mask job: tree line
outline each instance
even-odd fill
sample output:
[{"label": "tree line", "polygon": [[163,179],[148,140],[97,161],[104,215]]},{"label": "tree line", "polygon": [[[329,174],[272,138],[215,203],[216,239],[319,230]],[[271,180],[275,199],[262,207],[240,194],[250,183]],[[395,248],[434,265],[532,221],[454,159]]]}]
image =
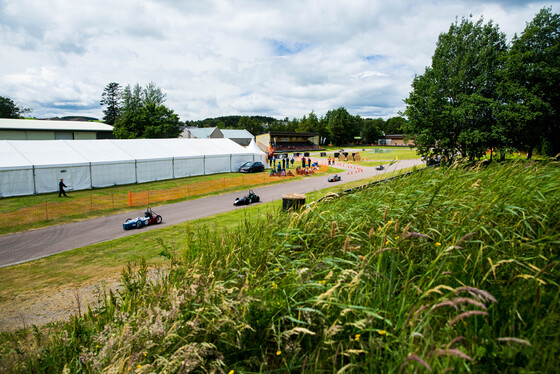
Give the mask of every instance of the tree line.
[{"label": "tree line", "polygon": [[481,157],[489,150],[503,159],[507,153],[516,150],[526,151],[529,159],[535,150],[543,155],[557,155],[560,151],[560,50],[560,14],[552,14],[551,8],[543,8],[518,36],[514,35],[510,46],[506,42],[506,37],[492,21],[485,23],[482,17],[476,23],[469,19],[456,20],[450,27],[448,32],[440,34],[430,67],[426,67],[424,74],[415,76],[409,97],[404,100],[406,104],[404,130],[408,137],[413,139],[421,154],[425,156],[464,157],[470,159]]}]

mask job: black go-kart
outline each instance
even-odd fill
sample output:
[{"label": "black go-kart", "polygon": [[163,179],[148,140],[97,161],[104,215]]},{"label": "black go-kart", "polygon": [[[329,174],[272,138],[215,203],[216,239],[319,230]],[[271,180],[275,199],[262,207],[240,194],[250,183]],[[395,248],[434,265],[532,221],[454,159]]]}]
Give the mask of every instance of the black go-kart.
[{"label": "black go-kart", "polygon": [[252,203],[259,202],[261,198],[257,195],[251,190],[250,190],[248,194],[248,195],[238,198],[234,201],[233,205],[236,206],[248,205]]},{"label": "black go-kart", "polygon": [[376,170],[384,170],[384,166],[382,165],[378,165],[380,166],[376,167]]},{"label": "black go-kart", "polygon": [[334,176],[328,178],[328,182],[337,182],[341,180],[341,177],[335,174]]}]

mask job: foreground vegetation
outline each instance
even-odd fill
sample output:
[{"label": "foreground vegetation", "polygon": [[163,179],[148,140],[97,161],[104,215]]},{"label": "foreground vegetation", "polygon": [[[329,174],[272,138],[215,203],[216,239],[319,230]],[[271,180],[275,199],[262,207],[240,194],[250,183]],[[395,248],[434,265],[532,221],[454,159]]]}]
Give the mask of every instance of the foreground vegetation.
[{"label": "foreground vegetation", "polygon": [[145,262],[122,271],[123,292],[105,294],[100,308],[75,317],[67,323],[1,334],[0,367],[9,372],[47,371],[58,372],[275,372],[393,372],[426,369],[441,372],[450,367],[461,372],[550,372],[556,370],[560,353],[558,245],[560,241],[560,172],[557,164],[515,162],[499,165],[427,169],[398,180],[337,199],[307,206],[302,212],[271,214],[257,221],[246,219],[240,227],[219,231],[209,228],[194,230],[187,226],[181,234],[186,239],[179,245],[160,240],[161,254],[166,260],[160,271],[150,272]]}]

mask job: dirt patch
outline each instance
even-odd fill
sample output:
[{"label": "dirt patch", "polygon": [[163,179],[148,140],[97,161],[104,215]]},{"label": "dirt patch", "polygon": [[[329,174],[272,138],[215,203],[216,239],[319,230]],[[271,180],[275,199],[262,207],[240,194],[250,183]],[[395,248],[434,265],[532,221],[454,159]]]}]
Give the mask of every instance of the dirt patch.
[{"label": "dirt patch", "polygon": [[0,304],[0,331],[9,331],[32,326],[32,325],[41,326],[54,322],[66,321],[71,315],[87,312],[88,304],[93,308],[97,306],[101,296],[102,297],[104,291],[109,292],[110,288],[114,292],[118,290],[121,284],[120,279],[114,278],[82,285],[75,287],[62,287],[57,290],[31,295],[21,295]]}]

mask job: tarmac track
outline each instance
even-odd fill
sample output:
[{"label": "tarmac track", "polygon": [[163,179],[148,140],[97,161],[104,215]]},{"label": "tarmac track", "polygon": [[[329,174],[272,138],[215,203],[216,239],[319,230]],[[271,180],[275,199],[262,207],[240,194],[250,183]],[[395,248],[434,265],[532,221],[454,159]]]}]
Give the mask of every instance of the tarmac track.
[{"label": "tarmac track", "polygon": [[[122,223],[129,217],[143,216],[144,209],[77,222],[48,227],[41,229],[0,236],[0,267],[18,264],[89,245],[98,243],[188,221],[206,217],[244,207],[233,207],[234,198],[243,196],[246,192],[242,191],[213,196],[177,203],[152,208],[163,217],[163,224],[147,226],[138,230],[134,229],[126,231],[122,229]],[[327,179],[327,175],[322,175],[279,184],[254,188],[254,192],[259,196],[261,202],[268,202],[280,200],[282,195],[289,193],[307,193],[334,186]],[[367,178],[377,175],[422,164],[420,159],[399,161],[382,171],[378,171],[373,167],[359,167],[364,171],[337,163],[337,167],[346,169],[346,173],[339,173],[343,179],[335,184],[340,184]]]}]

